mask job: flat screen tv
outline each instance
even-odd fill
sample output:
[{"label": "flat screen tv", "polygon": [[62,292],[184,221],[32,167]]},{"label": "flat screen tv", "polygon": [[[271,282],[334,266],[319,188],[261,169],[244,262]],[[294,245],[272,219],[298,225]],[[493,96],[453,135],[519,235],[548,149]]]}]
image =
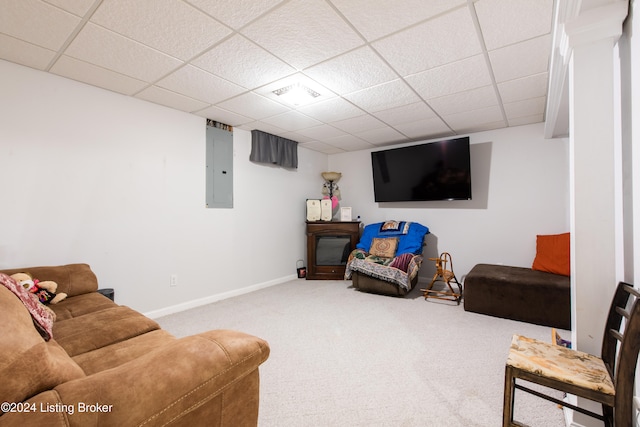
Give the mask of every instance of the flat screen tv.
[{"label": "flat screen tv", "polygon": [[470,151],[469,136],[441,141],[380,151],[371,152],[373,174],[375,201],[380,202],[453,200],[471,200],[471,194]]}]

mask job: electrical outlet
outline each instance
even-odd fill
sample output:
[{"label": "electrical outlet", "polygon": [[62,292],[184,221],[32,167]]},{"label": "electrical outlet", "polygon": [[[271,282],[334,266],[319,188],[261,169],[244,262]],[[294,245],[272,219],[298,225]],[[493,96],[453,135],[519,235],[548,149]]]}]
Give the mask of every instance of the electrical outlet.
[{"label": "electrical outlet", "polygon": [[170,277],[170,287],[176,287],[178,285],[177,280],[177,276],[176,274],[172,274]]}]

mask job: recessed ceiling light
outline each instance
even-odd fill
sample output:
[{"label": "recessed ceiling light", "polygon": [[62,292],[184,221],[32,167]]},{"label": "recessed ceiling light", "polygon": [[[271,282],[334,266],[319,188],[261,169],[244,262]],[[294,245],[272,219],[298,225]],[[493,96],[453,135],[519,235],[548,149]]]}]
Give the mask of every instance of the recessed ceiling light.
[{"label": "recessed ceiling light", "polygon": [[278,96],[279,99],[295,106],[303,105],[308,103],[320,96],[320,93],[298,83],[297,83],[273,91],[274,94]]}]

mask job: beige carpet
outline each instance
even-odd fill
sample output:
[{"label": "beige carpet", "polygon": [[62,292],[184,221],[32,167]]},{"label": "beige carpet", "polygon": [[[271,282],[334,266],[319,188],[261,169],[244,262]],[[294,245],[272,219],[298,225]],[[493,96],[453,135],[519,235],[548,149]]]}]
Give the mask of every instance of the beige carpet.
[{"label": "beige carpet", "polygon": [[[177,336],[185,336],[209,329],[237,329],[266,339],[271,345],[271,356],[261,367],[260,426],[439,426],[501,426],[503,392],[504,364],[512,335],[516,333],[550,341],[550,328],[465,312],[462,306],[430,299],[425,301],[417,288],[404,299],[363,293],[350,288],[350,282],[294,280],[286,283],[158,319],[161,326]],[[551,427],[565,425],[562,411],[557,406],[517,391],[516,396],[516,419],[530,426]]]}]

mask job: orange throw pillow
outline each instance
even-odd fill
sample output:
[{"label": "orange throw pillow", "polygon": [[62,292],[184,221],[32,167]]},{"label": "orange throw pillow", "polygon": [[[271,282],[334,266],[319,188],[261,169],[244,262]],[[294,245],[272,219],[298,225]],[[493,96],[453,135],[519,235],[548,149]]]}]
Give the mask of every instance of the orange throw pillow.
[{"label": "orange throw pillow", "polygon": [[532,269],[566,276],[570,276],[570,233],[564,233],[555,235],[538,235],[536,245],[536,255],[532,265]]}]

